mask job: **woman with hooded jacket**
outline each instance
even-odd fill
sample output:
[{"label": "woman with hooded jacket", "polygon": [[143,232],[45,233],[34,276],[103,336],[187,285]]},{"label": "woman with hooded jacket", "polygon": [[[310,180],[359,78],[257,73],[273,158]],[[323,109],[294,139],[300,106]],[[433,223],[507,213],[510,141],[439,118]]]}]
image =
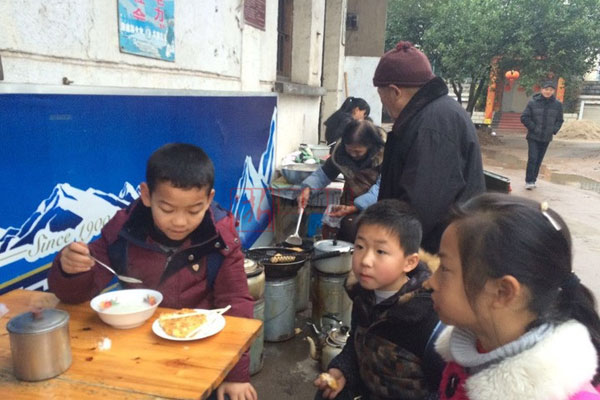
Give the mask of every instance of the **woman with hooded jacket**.
[{"label": "woman with hooded jacket", "polygon": [[340,173],[344,176],[345,182],[340,201],[340,205],[335,208],[335,216],[341,217],[346,216],[341,226],[349,225],[346,229],[342,229],[343,236],[338,239],[353,241],[353,216],[368,205],[360,202],[355,202],[356,198],[368,192],[371,187],[375,184],[378,178],[383,157],[384,141],[382,130],[369,121],[365,120],[354,120],[347,124],[342,134],[342,138],[335,146],[332,153],[323,166],[314,172],[302,182],[300,194],[297,199],[300,208],[306,208],[312,190],[324,188],[332,182]]}]

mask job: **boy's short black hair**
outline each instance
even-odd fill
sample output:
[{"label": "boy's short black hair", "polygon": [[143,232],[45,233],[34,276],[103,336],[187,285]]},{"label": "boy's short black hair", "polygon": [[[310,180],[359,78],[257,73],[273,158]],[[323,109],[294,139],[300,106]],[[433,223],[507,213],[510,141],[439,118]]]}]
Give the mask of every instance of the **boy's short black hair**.
[{"label": "boy's short black hair", "polygon": [[151,194],[159,183],[168,182],[178,188],[193,188],[206,189],[208,194],[213,189],[214,181],[214,166],[211,160],[203,150],[199,147],[194,145],[182,143],[169,143],[156,150],[148,159],[146,171],[146,182]]},{"label": "boy's short black hair", "polygon": [[392,234],[396,236],[400,243],[400,247],[404,250],[405,254],[410,254],[418,252],[422,237],[422,227],[416,213],[407,203],[394,199],[384,199],[370,206],[362,212],[357,222],[357,231],[364,225],[375,225],[386,229]]}]

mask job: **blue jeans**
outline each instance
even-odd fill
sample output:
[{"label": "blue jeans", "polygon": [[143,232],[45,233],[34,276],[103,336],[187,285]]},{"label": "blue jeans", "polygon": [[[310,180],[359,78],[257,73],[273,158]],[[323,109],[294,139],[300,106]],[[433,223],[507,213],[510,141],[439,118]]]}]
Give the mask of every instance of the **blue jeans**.
[{"label": "blue jeans", "polygon": [[526,172],[525,183],[535,183],[544,157],[547,149],[550,142],[543,142],[531,139],[527,139],[528,145],[528,158]]}]

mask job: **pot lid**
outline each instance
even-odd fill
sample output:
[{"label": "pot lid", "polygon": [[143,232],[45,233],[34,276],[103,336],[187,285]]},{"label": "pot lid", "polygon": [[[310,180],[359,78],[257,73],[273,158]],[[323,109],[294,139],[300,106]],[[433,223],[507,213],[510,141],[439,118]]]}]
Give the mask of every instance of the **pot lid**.
[{"label": "pot lid", "polygon": [[328,338],[332,344],[338,345],[342,345],[343,346],[346,342],[349,336],[349,329],[347,326],[343,326],[339,329],[334,329],[329,333]]},{"label": "pot lid", "polygon": [[69,321],[69,315],[66,311],[54,309],[44,309],[39,312],[26,312],[13,317],[8,323],[6,327],[9,332],[20,334],[35,334],[48,332],[63,326]]},{"label": "pot lid", "polygon": [[353,243],[332,239],[323,240],[319,241],[314,244],[314,248],[322,252],[330,252],[335,251],[346,252],[350,251],[353,247]]},{"label": "pot lid", "polygon": [[246,273],[251,273],[255,271],[258,265],[258,263],[254,260],[247,258],[245,258],[244,261],[244,269]]}]

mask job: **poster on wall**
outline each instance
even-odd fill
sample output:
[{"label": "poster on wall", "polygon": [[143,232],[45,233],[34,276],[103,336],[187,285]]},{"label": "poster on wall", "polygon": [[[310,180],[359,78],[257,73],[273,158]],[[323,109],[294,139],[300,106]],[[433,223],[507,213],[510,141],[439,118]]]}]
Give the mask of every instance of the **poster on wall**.
[{"label": "poster on wall", "polygon": [[3,193],[0,200],[0,294],[16,288],[47,290],[46,274],[56,253],[69,243],[75,241],[89,242],[97,238],[103,225],[120,209],[139,198],[139,184],[144,180],[147,157],[155,150],[168,142],[191,143],[202,147],[212,159],[215,166],[215,201],[233,212],[239,221],[238,231],[244,248],[249,248],[265,230],[270,229],[272,218],[272,201],[268,190],[274,169],[274,158],[277,97],[272,95],[183,95],[161,91],[160,95],[140,90],[143,94],[0,93],[1,125],[0,169],[13,172],[3,174]]},{"label": "poster on wall", "polygon": [[118,0],[119,36],[119,44],[121,52],[170,61],[175,61],[174,12],[174,0]]}]

